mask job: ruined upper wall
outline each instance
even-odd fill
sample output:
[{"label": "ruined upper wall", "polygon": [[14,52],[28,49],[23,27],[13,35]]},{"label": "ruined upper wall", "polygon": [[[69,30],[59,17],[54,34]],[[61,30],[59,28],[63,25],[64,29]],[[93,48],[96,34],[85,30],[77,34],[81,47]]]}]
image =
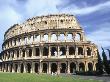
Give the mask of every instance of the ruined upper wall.
[{"label": "ruined upper wall", "polygon": [[55,15],[40,16],[39,16],[31,18],[32,19],[29,19],[22,24],[18,25],[20,24],[16,24],[12,26],[12,27],[7,30],[4,36],[4,40],[6,40],[17,35],[20,35],[21,34],[30,32],[35,31],[41,30],[52,29],[81,29],[81,28],[78,23],[76,19],[73,15],[65,14],[57,14]]}]

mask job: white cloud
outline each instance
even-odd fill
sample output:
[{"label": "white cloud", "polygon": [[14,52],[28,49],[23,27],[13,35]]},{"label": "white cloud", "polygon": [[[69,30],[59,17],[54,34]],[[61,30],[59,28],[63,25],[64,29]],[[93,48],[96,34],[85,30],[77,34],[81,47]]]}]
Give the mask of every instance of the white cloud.
[{"label": "white cloud", "polygon": [[89,14],[95,12],[99,10],[103,10],[108,9],[110,8],[110,1],[106,1],[108,2],[103,3],[93,6],[88,7],[88,6],[80,8],[74,4],[71,6],[69,6],[61,10],[63,12],[67,12],[78,15],[84,15]]},{"label": "white cloud", "polygon": [[97,31],[92,32],[89,34],[87,36],[88,39],[94,42],[98,45],[99,49],[101,47],[109,47],[110,45],[110,36],[109,38],[110,34],[110,30],[109,26],[110,28],[110,23],[106,22],[106,23],[98,25],[96,26],[101,28],[96,30]]}]

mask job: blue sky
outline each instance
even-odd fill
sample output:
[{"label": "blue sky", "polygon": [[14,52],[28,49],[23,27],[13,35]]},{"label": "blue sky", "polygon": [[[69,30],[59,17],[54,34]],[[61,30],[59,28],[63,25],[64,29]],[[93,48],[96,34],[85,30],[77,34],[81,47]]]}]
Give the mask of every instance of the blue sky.
[{"label": "blue sky", "polygon": [[[85,32],[87,40],[90,40],[98,45],[99,49],[101,46],[105,48],[110,48],[110,0],[0,0],[0,45],[1,46],[3,42],[4,34],[7,29],[14,24],[19,23],[21,23],[27,19],[32,17],[34,16],[45,15],[59,13],[67,13],[75,15]],[[0,47],[0,51],[2,50],[1,47]]]}]

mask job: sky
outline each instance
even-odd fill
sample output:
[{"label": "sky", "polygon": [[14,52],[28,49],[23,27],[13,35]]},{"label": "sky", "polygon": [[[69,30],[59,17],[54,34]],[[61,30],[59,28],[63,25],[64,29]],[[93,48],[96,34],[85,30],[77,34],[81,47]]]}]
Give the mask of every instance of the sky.
[{"label": "sky", "polygon": [[106,49],[109,48],[110,50],[110,0],[0,0],[0,51],[2,51],[2,45],[4,37],[4,34],[10,27],[11,26],[18,23],[23,23],[26,19],[31,18],[37,16],[52,14],[58,14],[65,13],[75,15],[75,16],[83,29],[84,29],[87,40],[89,40],[93,42],[97,45],[98,45],[99,50],[102,47]]}]

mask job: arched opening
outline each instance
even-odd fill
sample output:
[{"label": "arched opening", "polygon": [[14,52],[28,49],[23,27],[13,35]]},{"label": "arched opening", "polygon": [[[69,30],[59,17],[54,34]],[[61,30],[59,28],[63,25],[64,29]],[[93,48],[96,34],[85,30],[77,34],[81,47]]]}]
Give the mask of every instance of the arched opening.
[{"label": "arched opening", "polygon": [[22,62],[20,72],[23,73],[24,71],[24,66]]},{"label": "arched opening", "polygon": [[56,73],[57,71],[57,64],[56,63],[52,63],[51,66],[51,73]]},{"label": "arched opening", "polygon": [[90,56],[91,56],[91,50],[88,46],[87,48],[87,55]]},{"label": "arched opening", "polygon": [[48,42],[48,34],[44,34],[43,39],[43,41]]},{"label": "arched opening", "polygon": [[40,55],[39,51],[40,52],[38,47],[37,49],[36,47],[36,56],[39,56]]},{"label": "arched opening", "polygon": [[35,73],[38,73],[38,65],[39,67],[38,63],[35,63]]},{"label": "arched opening", "polygon": [[73,36],[72,33],[68,33],[67,35],[67,39],[68,41],[72,41],[73,40]]},{"label": "arched opening", "polygon": [[43,68],[42,72],[45,73],[47,73],[47,63],[43,63]]},{"label": "arched opening", "polygon": [[25,57],[25,50],[22,50],[22,57]]},{"label": "arched opening", "polygon": [[69,55],[75,55],[75,48],[73,47],[69,47]]},{"label": "arched opening", "polygon": [[40,42],[40,36],[41,35],[37,34],[33,36],[35,37],[34,38],[35,42]]},{"label": "arched opening", "polygon": [[51,56],[56,56],[57,55],[57,51],[56,47],[52,47],[51,50]]},{"label": "arched opening", "polygon": [[63,41],[65,41],[65,37],[64,33],[61,33],[58,38],[58,40]]},{"label": "arched opening", "polygon": [[19,58],[19,50],[17,50],[17,58]]},{"label": "arched opening", "polygon": [[83,48],[82,47],[78,47],[78,55],[83,55]]},{"label": "arched opening", "polygon": [[81,36],[78,32],[75,37],[75,41],[80,41],[80,38]]},{"label": "arched opening", "polygon": [[15,64],[15,72],[17,72],[18,66],[19,65]]},{"label": "arched opening", "polygon": [[47,47],[44,47],[43,50],[43,56],[48,56],[49,51]]},{"label": "arched opening", "polygon": [[85,71],[85,67],[84,63],[80,63],[79,66],[79,71],[84,72]]},{"label": "arched opening", "polygon": [[61,47],[60,50],[60,55],[66,55],[66,51],[65,47]]},{"label": "arched opening", "polygon": [[51,37],[51,42],[57,41],[57,37],[56,34],[52,34]]},{"label": "arched opening", "polygon": [[27,72],[30,73],[31,71],[31,64],[29,63],[27,63]]},{"label": "arched opening", "polygon": [[60,73],[66,73],[66,64],[65,63],[61,63],[61,66]]},{"label": "arched opening", "polygon": [[32,55],[32,49],[29,49],[29,57],[33,56]]},{"label": "arched opening", "polygon": [[8,64],[6,64],[6,72],[8,72]]},{"label": "arched opening", "polygon": [[88,63],[88,71],[91,72],[93,71],[93,67],[92,63]]},{"label": "arched opening", "polygon": [[76,65],[73,61],[71,64],[70,62],[70,73],[75,73],[76,69]]}]

